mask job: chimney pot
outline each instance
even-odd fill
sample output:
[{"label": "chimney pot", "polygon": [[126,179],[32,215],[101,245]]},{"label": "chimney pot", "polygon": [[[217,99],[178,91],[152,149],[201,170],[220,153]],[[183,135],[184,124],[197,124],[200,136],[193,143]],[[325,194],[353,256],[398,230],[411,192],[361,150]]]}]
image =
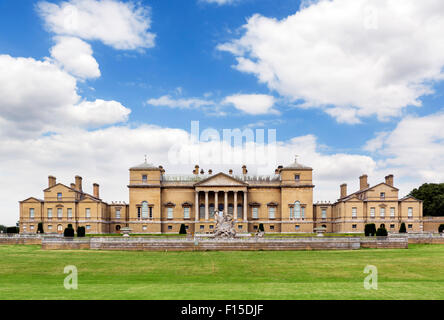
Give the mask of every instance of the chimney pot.
[{"label": "chimney pot", "polygon": [[243,175],[246,175],[248,173],[247,166],[245,165],[242,166],[242,171]]},{"label": "chimney pot", "polygon": [[212,169],[209,169],[208,172],[208,174],[212,175],[213,172]]},{"label": "chimney pot", "polygon": [[200,174],[204,174],[204,170],[202,169],[201,168]]},{"label": "chimney pot", "polygon": [[229,174],[232,175],[233,174],[233,170],[231,169],[229,169]]}]

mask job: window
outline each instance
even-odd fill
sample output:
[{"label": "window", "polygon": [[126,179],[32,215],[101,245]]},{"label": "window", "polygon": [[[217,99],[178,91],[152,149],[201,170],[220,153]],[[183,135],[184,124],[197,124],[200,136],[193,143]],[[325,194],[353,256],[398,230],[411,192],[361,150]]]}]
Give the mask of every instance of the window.
[{"label": "window", "polygon": [[294,217],[294,207],[290,207],[289,209],[290,211],[289,216],[290,214],[290,219],[293,219]]},{"label": "window", "polygon": [[200,225],[200,230],[204,230],[204,225]]},{"label": "window", "polygon": [[142,228],[143,231],[146,231],[147,230],[147,226],[145,225],[143,225]]},{"label": "window", "polygon": [[142,219],[141,218],[141,207],[138,207],[137,210],[138,214],[137,212],[138,220]]},{"label": "window", "polygon": [[214,204],[210,204],[209,207],[209,217],[212,218],[214,217],[215,213],[215,208]]},{"label": "window", "polygon": [[275,215],[276,207],[269,207],[268,210],[269,215],[269,219],[275,219]]},{"label": "window", "polygon": [[52,208],[48,208],[47,211],[47,213],[48,219],[52,219]]},{"label": "window", "polygon": [[57,198],[59,201],[62,200],[62,193],[57,193]]},{"label": "window", "polygon": [[91,229],[91,225],[86,225],[86,230],[90,230]]},{"label": "window", "polygon": [[237,217],[240,221],[243,217],[243,207],[242,205],[238,205],[237,208]]},{"label": "window", "polygon": [[352,226],[352,229],[356,229],[357,227],[356,223],[355,225],[354,223]]},{"label": "window", "polygon": [[185,225],[185,229],[188,230],[189,228],[189,226],[187,225]]},{"label": "window", "polygon": [[209,227],[210,229],[214,229],[214,225],[210,225]]},{"label": "window", "polygon": [[63,226],[62,225],[58,225],[57,227],[57,231],[59,232],[63,231]]},{"label": "window", "polygon": [[67,211],[68,219],[72,219],[72,208],[68,208]]},{"label": "window", "polygon": [[395,209],[396,208],[392,207],[390,209],[390,217],[393,218],[395,217]]},{"label": "window", "polygon": [[295,174],[294,178],[295,176],[295,182],[300,182],[300,175],[299,174]]},{"label": "window", "polygon": [[148,202],[144,201],[143,200],[141,209],[142,215],[142,219],[147,219],[148,217]]},{"label": "window", "polygon": [[373,218],[375,217],[375,208],[373,207],[371,208],[370,209],[370,217]]},{"label": "window", "polygon": [[301,217],[301,209],[300,202],[298,201],[296,201],[294,205],[294,213],[295,219],[300,219]]},{"label": "window", "polygon": [[383,200],[385,199],[385,192],[381,192],[380,195],[380,199]]},{"label": "window", "polygon": [[184,207],[184,219],[190,219],[190,207]]},{"label": "window", "polygon": [[258,230],[258,226],[256,225],[254,225],[253,228],[254,230]]},{"label": "window", "polygon": [[380,218],[384,218],[385,216],[385,209],[386,208],[382,207],[380,209]]},{"label": "window", "polygon": [[229,204],[228,207],[228,214],[233,215],[234,209],[234,208],[233,204]]},{"label": "window", "polygon": [[298,230],[296,231],[300,230],[300,225],[295,225],[295,230]]},{"label": "window", "polygon": [[34,230],[34,225],[30,225],[30,230]]},{"label": "window", "polygon": [[412,229],[413,225],[412,224],[408,224],[408,228],[411,229]]},{"label": "window", "polygon": [[30,208],[29,211],[29,217],[30,219],[34,219],[34,213],[35,215],[34,210],[34,208]]},{"label": "window", "polygon": [[120,219],[121,217],[121,213],[120,209],[116,209],[115,213],[116,219]]},{"label": "window", "polygon": [[168,225],[168,230],[172,230],[172,226],[170,225]]},{"label": "window", "polygon": [[301,214],[303,220],[305,217],[305,207],[301,207]]},{"label": "window", "polygon": [[244,227],[242,225],[238,225],[238,229],[242,229]]},{"label": "window", "polygon": [[48,230],[52,230],[52,225],[48,225]]},{"label": "window", "polygon": [[395,228],[395,224],[390,224],[390,228],[393,229]]},{"label": "window", "polygon": [[252,210],[252,218],[254,219],[258,219],[258,207],[253,207]]},{"label": "window", "polygon": [[85,214],[86,218],[91,218],[91,213],[90,208],[86,208],[85,210]]},{"label": "window", "polygon": [[413,209],[414,208],[410,207],[408,209],[408,218],[412,218],[413,216]]},{"label": "window", "polygon": [[322,218],[323,220],[327,219],[327,209],[323,208],[321,212]]},{"label": "window", "polygon": [[173,219],[173,209],[172,207],[168,207],[167,210],[167,218],[169,219]]},{"label": "window", "polygon": [[274,230],[274,225],[270,225],[270,230]]},{"label": "window", "polygon": [[352,209],[352,218],[357,218],[357,209],[358,208],[354,207]]},{"label": "window", "polygon": [[142,175],[142,183],[145,184],[147,183],[147,175]]},{"label": "window", "polygon": [[62,219],[63,213],[62,208],[57,208],[57,217],[58,219]]},{"label": "window", "polygon": [[203,204],[202,203],[199,207],[199,218],[201,219],[205,219],[205,205]]}]

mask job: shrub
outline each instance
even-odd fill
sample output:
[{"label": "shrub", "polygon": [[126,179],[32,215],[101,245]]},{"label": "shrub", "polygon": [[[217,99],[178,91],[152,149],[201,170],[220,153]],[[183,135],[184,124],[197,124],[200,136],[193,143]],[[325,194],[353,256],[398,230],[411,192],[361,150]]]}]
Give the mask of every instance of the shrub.
[{"label": "shrub", "polygon": [[81,226],[78,226],[77,231],[77,237],[85,237],[86,231],[85,232],[85,227]]},{"label": "shrub", "polygon": [[38,224],[37,233],[43,234],[44,233],[43,226],[42,222],[39,222]]},{"label": "shrub", "polygon": [[73,224],[68,224],[68,228],[73,228],[72,225]]},{"label": "shrub", "polygon": [[264,226],[261,222],[259,226],[259,231],[262,232],[264,232]]},{"label": "shrub", "polygon": [[405,233],[407,232],[406,227],[404,222],[402,222],[399,230],[399,233]]},{"label": "shrub", "polygon": [[385,227],[380,227],[376,232],[376,236],[380,237],[384,237],[388,235],[387,230],[386,231]]},{"label": "shrub", "polygon": [[6,233],[10,233],[12,234],[19,233],[19,227],[7,227],[6,229]]},{"label": "shrub", "polygon": [[444,224],[441,224],[438,229],[439,234],[440,233],[443,233],[444,231]]},{"label": "shrub", "polygon": [[[67,228],[65,228],[64,233],[64,237],[74,237],[74,229],[73,229],[71,224],[70,223]],[[71,227],[69,227],[70,225],[71,225]]]},{"label": "shrub", "polygon": [[181,224],[179,234],[187,234],[186,228],[184,224]]},{"label": "shrub", "polygon": [[375,236],[377,232],[376,229],[376,227],[374,223],[370,224],[366,224],[365,227],[365,231],[364,229],[365,235],[366,236]]}]

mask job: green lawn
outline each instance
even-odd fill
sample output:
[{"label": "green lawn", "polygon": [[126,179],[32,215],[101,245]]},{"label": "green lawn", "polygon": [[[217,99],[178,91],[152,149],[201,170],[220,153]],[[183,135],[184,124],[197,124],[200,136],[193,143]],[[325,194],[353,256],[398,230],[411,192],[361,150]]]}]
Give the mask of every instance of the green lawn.
[{"label": "green lawn", "polygon": [[[392,249],[388,250],[366,249],[353,251],[231,252],[145,252],[81,250],[75,251],[42,251],[39,246],[10,245],[0,247],[0,299],[444,299],[444,245],[410,245],[408,249]],[[79,273],[79,290],[66,290],[62,284],[65,276],[63,272],[65,265],[76,265]],[[363,286],[364,268],[368,264],[377,266],[379,275],[378,290],[365,290]]]}]

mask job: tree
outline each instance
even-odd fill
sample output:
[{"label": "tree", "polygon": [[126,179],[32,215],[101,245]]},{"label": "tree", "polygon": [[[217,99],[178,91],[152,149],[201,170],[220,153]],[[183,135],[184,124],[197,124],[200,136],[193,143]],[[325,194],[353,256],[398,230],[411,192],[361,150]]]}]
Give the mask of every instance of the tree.
[{"label": "tree", "polygon": [[42,222],[39,222],[38,224],[37,233],[43,234],[44,233],[43,226]]},{"label": "tree", "polygon": [[440,216],[444,215],[444,183],[437,184],[433,183],[426,183],[417,188],[413,189],[408,195],[420,200],[423,200],[423,216]]},{"label": "tree", "polygon": [[444,231],[444,224],[441,224],[438,229],[439,234],[440,233],[443,233]]},{"label": "tree", "polygon": [[386,229],[384,228],[386,227],[380,227],[376,232],[376,236],[379,237],[384,237],[388,235],[388,233]]},{"label": "tree", "polygon": [[15,233],[19,233],[19,228],[17,227],[7,227],[6,229],[6,233],[11,233],[11,234]]},{"label": "tree", "polygon": [[73,229],[71,224],[70,223],[66,229],[65,227],[64,233],[64,237],[74,237],[74,229]]},{"label": "tree", "polygon": [[81,226],[78,226],[77,231],[77,237],[85,237],[86,231],[85,232],[85,227]]},{"label": "tree", "polygon": [[187,234],[187,230],[186,229],[185,224],[181,224],[179,234]]},{"label": "tree", "polygon": [[264,232],[264,226],[261,222],[259,225],[259,230],[260,232]]},{"label": "tree", "polygon": [[405,233],[407,232],[406,227],[404,222],[402,222],[399,230],[399,233]]},{"label": "tree", "polygon": [[365,227],[365,231],[364,229],[365,235],[366,236],[372,236],[376,235],[376,227],[374,223],[370,223],[372,224],[366,224]]},{"label": "tree", "polygon": [[1,231],[6,232],[7,227],[3,225],[0,225],[0,232],[3,232]]}]

